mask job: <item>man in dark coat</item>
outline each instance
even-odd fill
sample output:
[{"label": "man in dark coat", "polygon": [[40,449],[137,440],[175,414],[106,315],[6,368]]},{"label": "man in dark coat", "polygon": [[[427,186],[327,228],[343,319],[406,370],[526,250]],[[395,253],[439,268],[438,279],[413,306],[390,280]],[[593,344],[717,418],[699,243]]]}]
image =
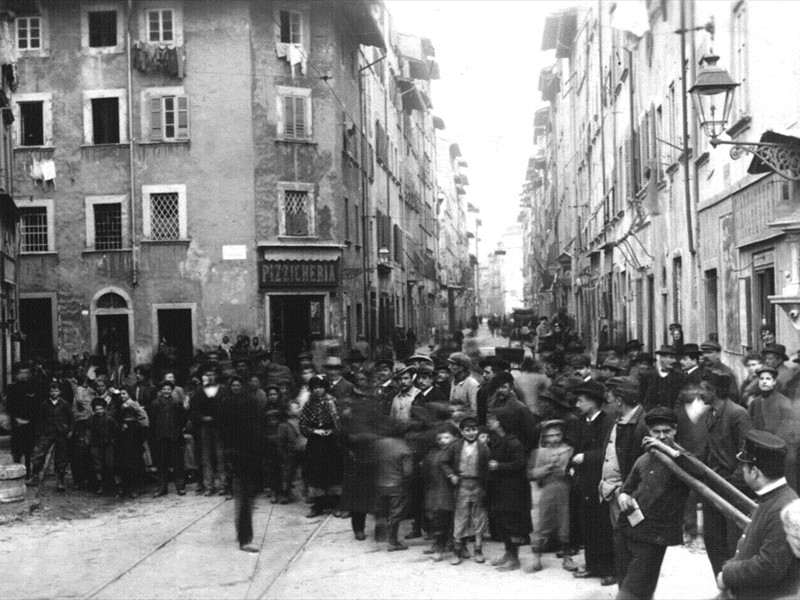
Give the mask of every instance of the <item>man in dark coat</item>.
[{"label": "man in dark coat", "polygon": [[[619,528],[622,543],[616,547],[619,554],[617,561],[619,584],[618,600],[651,599],[656,589],[664,555],[668,546],[682,544],[682,516],[689,488],[663,464],[648,452],[637,459],[618,496],[620,512]],[[680,467],[694,477],[701,477],[700,470],[673,446],[677,427],[677,421],[674,410],[660,405],[645,415],[649,435],[643,439],[646,448],[668,455]]]},{"label": "man in dark coat", "polygon": [[6,394],[6,408],[11,419],[11,450],[13,461],[18,464],[23,460],[29,475],[31,471],[31,461],[37,435],[37,421],[41,404],[45,399],[33,379],[32,365],[24,363],[17,366],[16,381],[9,385]]},{"label": "man in dark coat", "polygon": [[[746,484],[736,458],[737,453],[744,445],[747,432],[753,429],[752,421],[746,409],[740,406],[727,395],[730,388],[730,378],[725,375],[710,371],[706,375],[707,381],[702,384],[702,401],[710,407],[701,422],[706,428],[706,450],[704,463],[711,469],[741,491],[746,491]],[[742,533],[741,527],[732,519],[727,517],[710,502],[703,499],[704,540],[708,557],[715,576],[719,573],[724,563],[734,555],[738,541]]]},{"label": "man in dark coat", "polygon": [[736,375],[732,369],[721,361],[721,346],[716,341],[710,340],[700,344],[700,349],[702,353],[706,369],[726,375],[729,379],[729,387],[726,396],[739,404],[740,399],[739,394],[739,387]]},{"label": "man in dark coat", "polygon": [[613,419],[605,412],[600,410],[605,398],[606,387],[599,382],[588,381],[573,389],[572,393],[577,397],[577,407],[582,416],[578,442],[572,464],[575,470],[575,486],[580,495],[579,513],[585,550],[585,568],[573,574],[576,578],[600,577],[602,585],[612,585],[616,583],[613,544],[613,533],[606,503],[601,502],[598,491],[609,433],[613,425]]},{"label": "man in dark coat", "polygon": [[758,496],[758,506],[751,516],[751,521],[740,538],[735,556],[724,565],[717,578],[719,590],[732,592],[737,600],[795,597],[800,583],[800,563],[793,553],[786,537],[780,516],[781,510],[799,496],[788,486],[784,473],[785,442],[776,436],[764,431],[751,430],[745,436],[744,450],[736,456],[743,466],[744,478],[747,484]]},{"label": "man in dark coat", "polygon": [[323,365],[326,375],[330,383],[328,393],[340,402],[349,398],[352,394],[354,388],[353,384],[343,377],[343,372],[344,366],[341,358],[334,356],[329,356],[325,361]]},{"label": "man in dark coat", "polygon": [[641,379],[641,395],[643,408],[648,412],[657,406],[665,406],[672,409],[675,405],[678,395],[684,384],[684,376],[673,369],[677,357],[676,350],[670,346],[662,346],[656,353],[658,360],[657,368],[654,372],[644,375]]},{"label": "man in dark coat", "polygon": [[163,381],[159,386],[158,396],[153,400],[151,414],[151,425],[156,446],[155,451],[158,465],[160,486],[159,491],[155,493],[156,497],[166,495],[168,485],[169,469],[173,468],[175,485],[179,495],[185,495],[184,470],[184,443],[183,430],[187,422],[188,414],[182,400],[174,394],[175,384],[170,381]]},{"label": "man in dark coat", "polygon": [[255,395],[245,393],[243,380],[235,374],[229,381],[229,393],[224,398],[219,410],[218,425],[228,459],[232,465],[233,485],[235,500],[235,520],[237,539],[242,551],[255,553],[259,552],[259,548],[253,542],[252,509],[257,487],[261,476],[261,468],[262,436],[259,428],[260,418],[259,404]]},{"label": "man in dark coat", "polygon": [[696,385],[702,381],[704,371],[700,363],[701,352],[697,344],[691,343],[682,345],[679,355],[679,361],[682,372],[684,376],[684,386],[689,384]]}]

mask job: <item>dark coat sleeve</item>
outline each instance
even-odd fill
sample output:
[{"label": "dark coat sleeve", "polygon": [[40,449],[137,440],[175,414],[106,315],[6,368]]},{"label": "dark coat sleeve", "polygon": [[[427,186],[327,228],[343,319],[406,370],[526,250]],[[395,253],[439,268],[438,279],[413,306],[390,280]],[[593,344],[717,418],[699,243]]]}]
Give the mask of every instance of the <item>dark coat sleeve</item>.
[{"label": "dark coat sleeve", "polygon": [[509,461],[502,462],[498,462],[497,471],[520,471],[524,470],[526,466],[525,453],[524,447],[518,439],[513,438],[508,441],[508,449],[510,453]]},{"label": "dark coat sleeve", "polygon": [[739,588],[754,588],[771,586],[784,577],[795,559],[786,539],[781,520],[776,512],[774,518],[764,519],[763,524],[765,529],[763,533],[764,542],[756,555],[743,560],[731,560],[724,565],[722,571],[724,584],[734,591]]}]

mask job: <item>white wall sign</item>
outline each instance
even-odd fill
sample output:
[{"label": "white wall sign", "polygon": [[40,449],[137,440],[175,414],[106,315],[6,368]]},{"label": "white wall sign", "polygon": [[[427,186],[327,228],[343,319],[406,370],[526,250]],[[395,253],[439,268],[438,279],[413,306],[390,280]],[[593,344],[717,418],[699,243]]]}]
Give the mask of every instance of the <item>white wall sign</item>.
[{"label": "white wall sign", "polygon": [[247,257],[247,249],[245,245],[224,245],[222,248],[222,256],[223,260],[245,260]]}]

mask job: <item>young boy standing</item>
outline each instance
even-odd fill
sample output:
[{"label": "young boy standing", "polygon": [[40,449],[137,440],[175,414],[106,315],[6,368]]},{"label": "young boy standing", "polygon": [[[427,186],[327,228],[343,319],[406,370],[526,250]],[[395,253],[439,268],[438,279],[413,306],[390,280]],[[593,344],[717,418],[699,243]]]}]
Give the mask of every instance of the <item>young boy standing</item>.
[{"label": "young boy standing", "polygon": [[32,474],[28,482],[36,484],[39,474],[44,466],[47,454],[51,447],[55,446],[54,457],[57,475],[57,489],[60,493],[65,491],[65,474],[68,461],[68,439],[71,433],[73,422],[72,410],[68,403],[61,397],[60,387],[58,381],[52,381],[49,387],[49,398],[40,405],[39,429],[39,436],[32,457]]},{"label": "young boy standing", "polygon": [[454,534],[454,552],[451,564],[456,565],[469,556],[465,546],[465,538],[475,535],[474,560],[479,563],[486,562],[482,550],[482,543],[484,534],[487,528],[487,512],[485,504],[485,493],[488,476],[489,450],[487,446],[478,440],[478,422],[475,417],[467,416],[459,422],[462,438],[448,447],[442,460],[442,469],[455,488]]},{"label": "young boy standing", "polygon": [[565,570],[575,572],[577,568],[569,552],[569,503],[570,485],[567,469],[573,454],[573,448],[564,441],[565,421],[556,419],[543,422],[540,447],[532,451],[528,465],[528,476],[532,486],[538,486],[541,491],[538,507],[538,518],[534,524],[534,532],[532,538],[532,548],[534,559],[530,572],[536,572],[542,570],[541,556],[542,550],[548,539],[555,537],[563,551],[563,561],[562,565]]},{"label": "young boy standing", "polygon": [[439,562],[443,559],[448,545],[452,545],[454,509],[455,508],[453,487],[442,469],[442,461],[445,456],[447,447],[454,442],[459,433],[451,423],[445,423],[436,433],[436,446],[430,449],[423,462],[423,472],[425,495],[425,510],[435,542],[430,550],[424,552],[434,554],[434,561]]},{"label": "young boy standing", "polygon": [[101,397],[93,398],[91,405],[93,413],[90,424],[89,437],[89,444],[96,484],[95,492],[99,495],[111,495],[114,491],[114,471],[115,449],[119,432],[119,426],[116,420],[108,411],[105,399]]}]

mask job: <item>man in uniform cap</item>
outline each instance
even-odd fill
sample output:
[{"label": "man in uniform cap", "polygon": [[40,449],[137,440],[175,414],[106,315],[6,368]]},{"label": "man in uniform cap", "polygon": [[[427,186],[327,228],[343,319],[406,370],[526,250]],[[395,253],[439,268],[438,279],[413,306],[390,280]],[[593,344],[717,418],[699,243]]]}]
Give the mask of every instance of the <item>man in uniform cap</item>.
[{"label": "man in uniform cap", "polygon": [[712,371],[727,375],[730,379],[728,397],[739,403],[739,385],[735,374],[733,370],[721,361],[721,346],[714,339],[701,343],[700,349],[702,353],[706,368]]},{"label": "man in uniform cap", "polygon": [[729,591],[738,599],[765,599],[796,596],[800,582],[800,565],[787,540],[781,521],[780,514],[783,508],[799,497],[788,485],[784,476],[786,445],[783,440],[765,431],[751,430],[746,434],[744,448],[736,457],[741,462],[746,484],[758,495],[758,505],[738,544],[735,556],[725,564],[717,577],[717,585],[721,591]]},{"label": "man in uniform cap", "polygon": [[677,429],[677,420],[674,411],[670,407],[658,406],[644,415],[649,434],[643,440],[645,448],[650,450],[637,459],[618,496],[618,503],[620,511],[618,543],[615,548],[617,552],[617,575],[619,579],[619,590],[617,598],[627,600],[652,598],[657,586],[661,566],[667,546],[682,544],[682,518],[689,488],[650,452],[662,452],[672,459],[678,466],[691,475],[700,478],[701,470],[674,447],[674,440]]},{"label": "man in uniform cap", "polygon": [[613,535],[610,518],[607,512],[603,513],[604,506],[598,493],[606,447],[606,441],[613,424],[612,417],[600,409],[605,399],[606,387],[598,382],[590,381],[581,384],[571,391],[577,398],[576,406],[581,415],[579,436],[572,462],[575,472],[575,485],[580,497],[578,511],[585,549],[585,568],[573,574],[576,578],[599,577],[603,586],[616,584],[613,548]]},{"label": "man in uniform cap", "polygon": [[678,395],[684,384],[684,376],[673,369],[677,358],[677,352],[673,346],[663,345],[656,353],[658,360],[656,370],[641,377],[641,399],[645,411],[649,411],[658,406],[665,406],[669,408],[674,408]]}]

